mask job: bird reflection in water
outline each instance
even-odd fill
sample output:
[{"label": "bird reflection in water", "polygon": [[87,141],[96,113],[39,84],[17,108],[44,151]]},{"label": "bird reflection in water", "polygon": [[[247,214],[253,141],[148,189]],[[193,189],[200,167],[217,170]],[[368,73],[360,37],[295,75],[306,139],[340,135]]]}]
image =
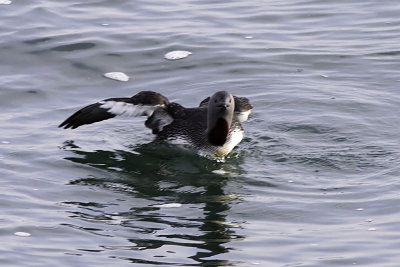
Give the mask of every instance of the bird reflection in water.
[{"label": "bird reflection in water", "polygon": [[[244,171],[239,168],[240,162],[240,156],[233,154],[232,158],[223,163],[213,161],[164,143],[152,143],[135,147],[130,151],[110,151],[100,150],[87,152],[80,149],[72,142],[66,142],[63,148],[73,152],[73,156],[65,158],[68,160],[106,170],[110,177],[91,177],[70,181],[75,185],[110,187],[128,197],[130,202],[155,203],[143,206],[133,204],[129,211],[118,210],[118,203],[112,208],[117,210],[111,213],[95,200],[85,203],[71,201],[67,203],[78,209],[72,212],[73,216],[86,221],[91,216],[90,220],[99,221],[95,218],[101,217],[101,221],[105,222],[104,218],[120,218],[120,226],[133,229],[132,235],[127,238],[134,245],[128,248],[132,251],[140,251],[141,253],[132,253],[132,256],[119,257],[134,263],[162,264],[179,264],[192,262],[188,265],[199,264],[211,264],[217,266],[231,265],[235,263],[224,258],[220,259],[219,255],[229,252],[229,247],[225,244],[245,237],[236,234],[235,228],[241,227],[241,222],[229,222],[227,217],[232,206],[241,201],[240,195],[235,191],[234,178]],[[164,250],[166,246],[172,258],[167,255],[161,256],[153,255],[159,250]],[[180,209],[170,208],[163,208],[166,203],[174,203]],[[96,209],[97,215],[87,212],[89,206],[89,210]],[[182,250],[187,259],[182,261]],[[104,249],[119,249],[104,246]],[[91,229],[99,232],[103,229]],[[186,254],[189,248],[190,252]]]}]

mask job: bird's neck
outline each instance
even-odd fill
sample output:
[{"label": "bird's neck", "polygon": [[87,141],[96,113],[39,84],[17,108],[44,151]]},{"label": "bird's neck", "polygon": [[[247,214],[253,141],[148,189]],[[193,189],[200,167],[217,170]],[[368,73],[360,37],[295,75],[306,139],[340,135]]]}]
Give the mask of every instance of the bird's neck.
[{"label": "bird's neck", "polygon": [[213,126],[207,129],[207,136],[209,143],[215,146],[223,146],[227,140],[230,125],[229,124],[224,118],[218,118]]}]

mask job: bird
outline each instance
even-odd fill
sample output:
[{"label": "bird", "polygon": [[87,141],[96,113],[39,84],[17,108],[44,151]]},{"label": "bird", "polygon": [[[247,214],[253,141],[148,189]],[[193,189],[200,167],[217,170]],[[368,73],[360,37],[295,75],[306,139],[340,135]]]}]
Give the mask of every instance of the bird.
[{"label": "bird", "polygon": [[77,111],[60,124],[59,127],[66,129],[70,128],[74,129],[84,125],[106,120],[118,116],[147,116],[145,126],[150,129],[155,136],[155,141],[164,141],[171,142],[180,141],[192,147],[197,151],[199,155],[211,158],[222,158],[229,154],[236,145],[240,143],[244,135],[244,130],[241,123],[247,120],[253,107],[248,98],[234,96],[226,91],[219,91],[201,101],[198,107],[187,108],[177,103],[169,101],[166,97],[159,93],[152,91],[142,91],[131,97],[113,98],[106,99],[84,107]]}]

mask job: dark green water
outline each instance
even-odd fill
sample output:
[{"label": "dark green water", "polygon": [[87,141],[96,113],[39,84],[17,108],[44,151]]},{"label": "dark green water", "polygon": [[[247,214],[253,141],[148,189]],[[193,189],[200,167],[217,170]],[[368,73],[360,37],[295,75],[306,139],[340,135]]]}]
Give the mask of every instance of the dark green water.
[{"label": "dark green water", "polygon": [[[395,1],[238,1],[228,2],[192,1],[14,1],[7,5],[0,5],[0,171],[1,178],[0,213],[0,264],[6,266],[326,266],[398,266],[400,261],[400,174],[399,161],[400,5]],[[143,125],[144,118],[111,120],[70,131],[57,128],[58,124],[81,107],[106,98],[130,96],[141,90],[154,90],[188,107],[198,105],[202,99],[221,89],[250,99],[255,109],[245,124],[245,138],[224,162],[213,162],[177,146],[152,144],[153,137]],[[192,51],[190,57],[175,61],[164,60],[164,54],[174,50]],[[130,76],[129,82],[119,82],[104,78],[103,73],[120,70]]]}]

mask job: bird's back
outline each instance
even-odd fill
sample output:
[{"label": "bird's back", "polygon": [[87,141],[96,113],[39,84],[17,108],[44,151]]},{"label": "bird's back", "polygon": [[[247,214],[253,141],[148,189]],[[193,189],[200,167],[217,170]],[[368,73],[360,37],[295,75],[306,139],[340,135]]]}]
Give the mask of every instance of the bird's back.
[{"label": "bird's back", "polygon": [[174,110],[168,112],[173,115],[173,120],[170,124],[165,126],[157,135],[157,140],[165,140],[172,141],[174,140],[185,141],[196,147],[201,146],[205,141],[205,134],[207,126],[207,108],[184,108],[178,112]]}]

